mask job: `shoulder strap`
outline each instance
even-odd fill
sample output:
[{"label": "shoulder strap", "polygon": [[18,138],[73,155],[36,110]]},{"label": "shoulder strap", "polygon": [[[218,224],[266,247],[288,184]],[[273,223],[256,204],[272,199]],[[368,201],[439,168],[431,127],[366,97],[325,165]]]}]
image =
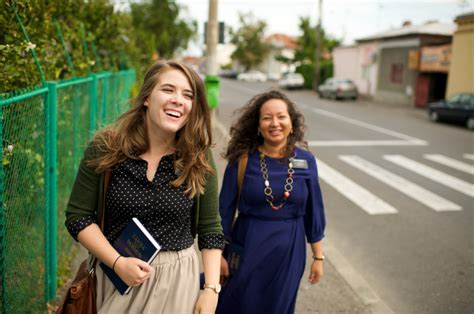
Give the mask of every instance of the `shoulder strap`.
[{"label": "shoulder strap", "polygon": [[239,163],[237,166],[237,209],[239,209],[240,192],[242,191],[242,185],[244,182],[245,171],[247,168],[247,163],[249,160],[249,154],[246,153],[241,155],[239,159]]},{"label": "shoulder strap", "polygon": [[[99,225],[102,232],[104,232],[105,222],[106,198],[106,194],[109,184],[111,175],[111,171],[107,170],[104,174],[104,182],[102,198],[101,207],[102,211],[100,217]],[[95,270],[97,263],[97,259],[94,255],[89,265],[90,267],[91,272],[95,271]]]},{"label": "shoulder strap", "polygon": [[244,153],[239,159],[238,164],[238,178],[237,176],[238,184],[238,199],[240,199],[241,189],[242,191],[242,186],[248,161],[248,153]]}]

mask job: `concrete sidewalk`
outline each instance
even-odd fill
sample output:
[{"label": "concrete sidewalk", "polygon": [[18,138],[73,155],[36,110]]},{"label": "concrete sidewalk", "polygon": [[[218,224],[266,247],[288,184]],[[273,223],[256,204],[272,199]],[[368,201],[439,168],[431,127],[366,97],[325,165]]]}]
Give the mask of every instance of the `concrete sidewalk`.
[{"label": "concrete sidewalk", "polygon": [[[392,312],[372,290],[366,282],[354,271],[343,257],[330,243],[330,239],[325,239],[323,246],[326,258],[324,265],[324,275],[320,283],[316,285],[310,285],[307,280],[309,276],[309,266],[312,261],[312,254],[309,244],[307,247],[307,257],[306,268],[299,289],[296,308],[296,313],[302,314],[317,313],[350,313],[358,314],[373,313],[388,314]],[[216,119],[214,119],[213,128],[213,141],[217,144],[213,148],[214,157],[216,161],[217,170],[219,178],[219,185],[221,184],[223,175],[227,162],[221,158],[221,154],[225,149],[229,139],[226,128]]]}]

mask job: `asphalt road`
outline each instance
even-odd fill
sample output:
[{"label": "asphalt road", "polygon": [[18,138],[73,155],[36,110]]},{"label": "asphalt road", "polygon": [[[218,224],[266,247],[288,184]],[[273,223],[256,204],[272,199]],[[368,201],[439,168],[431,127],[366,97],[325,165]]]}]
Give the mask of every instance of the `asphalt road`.
[{"label": "asphalt road", "polygon": [[[291,91],[286,92],[305,116],[307,127],[306,139],[309,143],[310,149],[317,157],[328,222],[326,238],[394,313],[474,313],[474,165],[474,133],[462,127],[429,122],[424,110],[414,108],[389,106],[363,101],[337,101],[321,100],[312,91]],[[275,83],[248,83],[221,79],[221,102],[217,113],[218,121],[228,130],[234,117],[234,112],[257,93],[270,89]]]}]

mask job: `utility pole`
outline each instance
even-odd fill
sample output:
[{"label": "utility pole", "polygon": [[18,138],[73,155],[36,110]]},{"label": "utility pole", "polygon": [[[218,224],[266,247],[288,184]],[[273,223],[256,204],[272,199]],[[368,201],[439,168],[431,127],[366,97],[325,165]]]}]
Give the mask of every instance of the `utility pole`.
[{"label": "utility pole", "polygon": [[207,69],[206,75],[205,82],[207,97],[208,102],[211,109],[217,109],[219,102],[219,79],[217,75],[218,73],[217,55],[216,50],[217,50],[218,34],[218,0],[209,0],[209,11],[207,27],[207,35],[206,42],[207,46],[206,71]]},{"label": "utility pole", "polygon": [[322,17],[322,0],[319,0],[318,11],[318,20],[316,30],[316,41],[315,58],[314,67],[313,86],[313,90],[317,92],[317,88],[320,83],[320,61],[321,39],[321,27],[322,21],[321,23]]}]

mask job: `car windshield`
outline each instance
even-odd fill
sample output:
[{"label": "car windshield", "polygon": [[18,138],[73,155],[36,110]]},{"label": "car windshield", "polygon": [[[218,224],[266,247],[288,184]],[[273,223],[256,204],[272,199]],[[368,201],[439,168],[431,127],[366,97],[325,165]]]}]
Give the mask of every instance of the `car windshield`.
[{"label": "car windshield", "polygon": [[348,84],[352,84],[354,83],[350,80],[346,79],[344,81],[344,79],[342,80],[337,80],[336,83],[343,83]]},{"label": "car windshield", "polygon": [[452,96],[447,99],[447,102],[451,103],[458,102],[460,101],[463,94],[459,93],[460,94],[456,94]]}]

